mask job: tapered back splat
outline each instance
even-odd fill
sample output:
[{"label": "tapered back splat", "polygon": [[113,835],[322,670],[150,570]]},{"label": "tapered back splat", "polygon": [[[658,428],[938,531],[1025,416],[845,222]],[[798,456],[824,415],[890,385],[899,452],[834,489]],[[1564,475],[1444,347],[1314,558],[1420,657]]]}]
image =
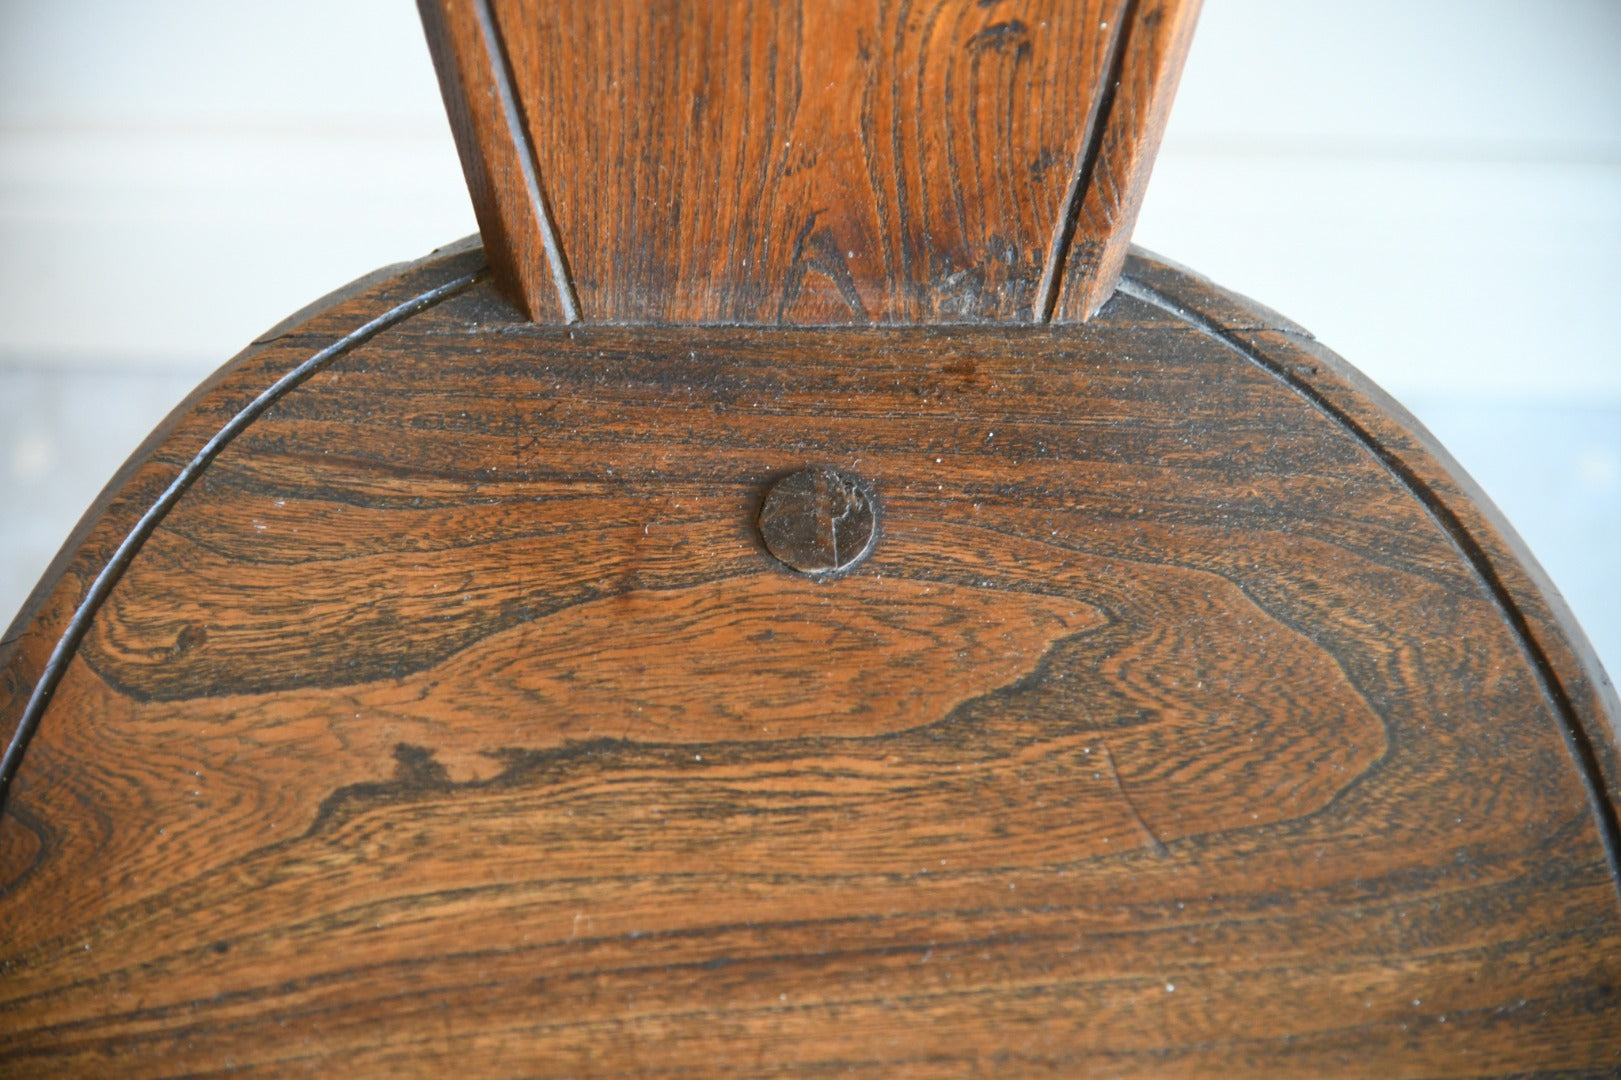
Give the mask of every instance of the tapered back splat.
[{"label": "tapered back splat", "polygon": [[1194,23],[1198,0],[915,0],[792,0],[782,3],[692,0],[420,0],[487,250],[504,285],[536,321],[791,324],[1035,322],[1086,318],[1112,293]]}]

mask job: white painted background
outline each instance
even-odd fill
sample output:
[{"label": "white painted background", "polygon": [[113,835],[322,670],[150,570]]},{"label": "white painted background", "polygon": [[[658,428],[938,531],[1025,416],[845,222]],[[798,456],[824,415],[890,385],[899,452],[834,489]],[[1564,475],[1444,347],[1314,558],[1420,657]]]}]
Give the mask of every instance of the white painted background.
[{"label": "white painted background", "polygon": [[[1367,372],[1423,418],[1506,511],[1563,590],[1612,670],[1621,669],[1621,358],[1614,327],[1621,304],[1621,0],[1208,0],[1137,236],[1139,242],[1288,314]],[[406,0],[0,0],[0,625],[14,612],[83,508],[141,437],[198,380],[284,314],[378,265],[416,257],[475,228],[413,5]]]}]

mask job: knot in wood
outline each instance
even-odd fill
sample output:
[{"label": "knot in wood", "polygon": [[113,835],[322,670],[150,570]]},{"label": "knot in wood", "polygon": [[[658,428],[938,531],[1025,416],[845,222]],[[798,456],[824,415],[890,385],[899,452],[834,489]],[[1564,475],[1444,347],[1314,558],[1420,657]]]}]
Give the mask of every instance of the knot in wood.
[{"label": "knot in wood", "polygon": [[860,479],[831,468],[824,467],[801,470],[779,479],[767,493],[757,522],[767,551],[788,567],[811,576],[825,576],[850,568],[870,553],[876,534],[876,506],[870,490]]}]

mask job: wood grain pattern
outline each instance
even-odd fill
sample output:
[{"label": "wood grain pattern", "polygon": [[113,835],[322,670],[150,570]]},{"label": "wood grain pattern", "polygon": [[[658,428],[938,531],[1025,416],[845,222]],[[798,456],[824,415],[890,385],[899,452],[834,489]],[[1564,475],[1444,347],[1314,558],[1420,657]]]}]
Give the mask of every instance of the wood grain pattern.
[{"label": "wood grain pattern", "polygon": [[[539,313],[554,299],[537,202],[555,215],[557,249],[586,322],[829,324],[1043,321],[1053,312],[1060,284],[1077,297],[1107,297],[1117,274],[1198,4],[1184,0],[1090,0],[865,2],[705,3],[618,0],[582,5],[520,0],[421,0],[475,203],[499,275]],[[491,62],[479,21],[499,40],[523,123],[510,131],[493,104],[466,116],[470,83],[486,94]],[[532,156],[541,195],[499,177]],[[1064,259],[1080,207],[1081,259]]]},{"label": "wood grain pattern", "polygon": [[1083,321],[1093,316],[1111,296],[1128,253],[1132,232],[1193,35],[1199,4],[1138,0],[1124,35],[1117,69],[1105,101],[1092,158],[1080,170],[1072,233],[1057,249],[1063,258],[1061,287],[1047,316],[1058,321]]},{"label": "wood grain pattern", "polygon": [[485,248],[505,279],[507,294],[532,321],[576,321],[578,313],[530,146],[525,139],[497,31],[488,17],[487,5],[478,2],[444,3],[422,0],[418,4],[451,126],[458,134],[457,145]]},{"label": "wood grain pattern", "polygon": [[[1511,537],[1399,413],[1299,331],[1170,267],[1136,258],[1121,294],[1084,326],[786,329],[532,326],[488,284],[474,284],[333,354],[218,451],[138,548],[63,668],[0,819],[0,1072],[165,1075],[192,1071],[738,1075],[843,1070],[889,1075],[1258,1073],[1468,1076],[1620,1067],[1621,914],[1614,871],[1615,698]],[[369,286],[240,357],[125,470],[7,646],[0,732],[10,733],[107,556],[205,443],[265,387],[403,301],[468,277],[477,253],[460,251]],[[751,523],[762,491],[783,473],[815,463],[870,481],[883,515],[874,552],[846,578],[820,583],[788,572],[763,552]]]}]

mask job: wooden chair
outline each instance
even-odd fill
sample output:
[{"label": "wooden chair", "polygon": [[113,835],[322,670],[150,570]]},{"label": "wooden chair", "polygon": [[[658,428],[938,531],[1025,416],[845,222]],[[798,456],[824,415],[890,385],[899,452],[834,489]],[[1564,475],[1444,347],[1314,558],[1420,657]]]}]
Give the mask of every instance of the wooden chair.
[{"label": "wooden chair", "polygon": [[851,2],[421,0],[483,235],[330,296],[241,353],[176,410],[106,488],[1,644],[0,1069],[13,1075],[197,1073],[1111,1075],[1599,1073],[1621,1067],[1616,698],[1574,624],[1510,529],[1423,429],[1355,371],[1285,319],[1128,244],[1196,11],[1189,0]]}]

